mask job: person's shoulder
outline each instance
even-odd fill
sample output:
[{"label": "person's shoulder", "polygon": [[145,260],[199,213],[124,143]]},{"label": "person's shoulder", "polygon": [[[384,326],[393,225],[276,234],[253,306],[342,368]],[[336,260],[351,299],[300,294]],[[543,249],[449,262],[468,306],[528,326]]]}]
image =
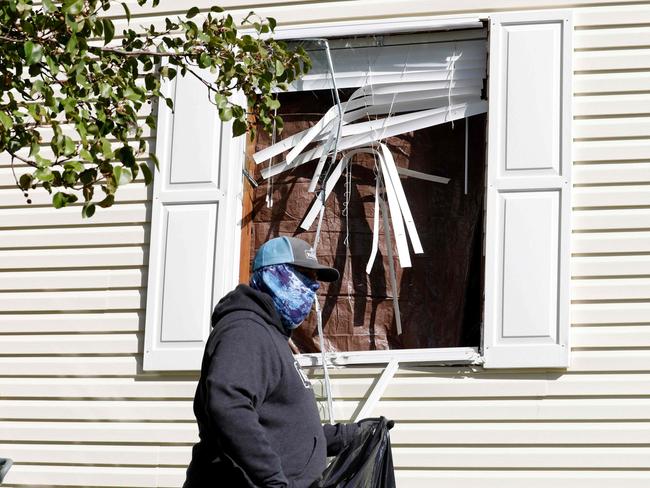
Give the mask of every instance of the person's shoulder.
[{"label": "person's shoulder", "polygon": [[254,342],[268,342],[272,340],[267,325],[254,313],[242,311],[243,312],[235,312],[222,323],[218,331],[221,338],[227,340],[246,340]]}]

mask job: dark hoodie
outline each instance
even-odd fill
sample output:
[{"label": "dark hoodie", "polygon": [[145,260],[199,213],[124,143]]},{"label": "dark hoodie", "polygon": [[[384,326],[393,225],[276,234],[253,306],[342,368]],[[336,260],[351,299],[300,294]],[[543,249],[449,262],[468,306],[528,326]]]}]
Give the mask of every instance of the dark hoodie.
[{"label": "dark hoodie", "polygon": [[357,424],[322,426],[310,382],[301,370],[288,345],[289,334],[282,326],[270,296],[244,285],[240,285],[219,302],[212,315],[212,330],[205,349],[200,377],[194,401],[194,411],[198,424],[200,441],[195,445],[184,488],[212,487],[235,488],[307,488],[319,477],[326,465],[326,455],[336,455],[358,429]]}]

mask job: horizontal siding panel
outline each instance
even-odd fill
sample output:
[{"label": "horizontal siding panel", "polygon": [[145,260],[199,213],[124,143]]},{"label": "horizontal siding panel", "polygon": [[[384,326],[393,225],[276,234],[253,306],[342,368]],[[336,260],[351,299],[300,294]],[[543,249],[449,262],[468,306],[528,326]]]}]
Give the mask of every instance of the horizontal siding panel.
[{"label": "horizontal siding panel", "polygon": [[83,445],[49,445],[27,444],[0,444],[0,451],[17,463],[59,464],[122,465],[180,466],[187,467],[191,458],[191,446],[129,446]]},{"label": "horizontal siding panel", "polygon": [[572,213],[572,228],[575,230],[599,230],[632,229],[650,229],[650,209],[617,209],[615,210],[574,210]]},{"label": "horizontal siding panel", "polygon": [[62,334],[60,335],[15,335],[3,336],[0,341],[0,354],[25,355],[66,354],[126,354],[139,352],[142,339],[141,334]]},{"label": "horizontal siding panel", "polygon": [[72,225],[76,226],[85,225],[112,224],[134,224],[147,222],[149,218],[148,211],[150,204],[140,203],[136,204],[117,204],[107,209],[99,208],[91,219],[82,219],[80,207],[67,207],[55,210],[51,207],[8,209],[0,209],[0,228],[4,229],[11,228],[36,227],[52,227],[57,228],[63,225]]},{"label": "horizontal siding panel", "polygon": [[[16,182],[23,174],[32,174],[36,168],[26,165],[14,165],[13,167],[4,160],[2,156],[6,156],[6,153],[0,153],[0,187],[2,187],[4,191],[9,192],[14,191],[22,196],[22,191],[18,189]],[[40,188],[36,190],[30,190],[30,194],[42,193],[46,195],[49,195],[46,190]],[[98,184],[96,187],[96,195],[101,195],[103,192]],[[135,181],[140,182],[144,181],[141,171]],[[148,161],[148,159],[140,157],[135,158],[139,162],[143,162]],[[85,164],[84,167],[92,167],[95,165],[89,164]],[[153,164],[152,162],[148,165],[153,169]],[[118,195],[120,190],[118,189]]]},{"label": "horizontal siding panel", "polygon": [[144,421],[191,420],[195,418],[193,414],[191,401],[174,401],[170,400],[162,401],[118,401],[96,400],[92,401],[50,400],[0,400],[0,418],[6,420],[30,419],[47,420],[139,420]]},{"label": "horizontal siding panel", "polygon": [[[650,162],[641,162],[639,163],[615,163],[585,164],[574,165],[572,168],[573,184],[626,183],[643,183],[650,182]],[[650,126],[648,130],[650,134]]]},{"label": "horizontal siding panel", "polygon": [[144,312],[113,312],[111,313],[50,314],[0,314],[0,333],[33,333],[78,332],[135,332],[144,330]]},{"label": "horizontal siding panel", "polygon": [[141,266],[146,265],[148,258],[148,250],[138,246],[113,247],[77,249],[71,248],[52,249],[45,251],[39,249],[29,250],[0,250],[0,269],[25,269],[99,267],[110,267]]},{"label": "horizontal siding panel", "polygon": [[597,303],[589,304],[571,304],[571,319],[573,324],[583,324],[587,325],[592,324],[637,323],[650,323],[650,303],[613,303],[609,304]]},{"label": "horizontal siding panel", "polygon": [[[39,153],[40,156],[49,160],[56,160],[56,157],[49,143],[50,142],[41,142]],[[153,149],[152,140],[143,139],[145,142],[144,152],[138,153],[137,161],[142,161],[147,159],[148,155]],[[2,152],[0,155],[0,164],[11,167],[11,157],[7,152]],[[29,157],[30,147],[20,149],[17,153],[18,156],[28,159]],[[137,112],[141,115],[147,116],[146,114],[150,113],[150,106],[146,104]],[[111,148],[114,151],[123,146],[122,142],[114,140],[111,143]]]},{"label": "horizontal siding panel", "polygon": [[647,91],[650,81],[650,70],[641,72],[585,73],[578,73],[574,75],[574,80],[573,87],[574,93],[581,94],[587,94],[621,92]]},{"label": "horizontal siding panel", "polygon": [[15,465],[10,471],[3,484],[11,487],[20,485],[33,486],[70,486],[89,487],[93,486],[104,487],[145,487],[176,488],[182,485],[185,479],[185,468],[147,467],[136,467],[58,466],[36,465]]},{"label": "horizontal siding panel", "polygon": [[531,469],[548,468],[597,468],[601,469],[614,468],[646,468],[650,453],[650,448],[600,447],[524,447],[520,446],[502,447],[398,447],[392,449],[395,468],[469,468],[498,469],[527,468]]},{"label": "horizontal siding panel", "polygon": [[[147,223],[146,225],[133,225],[90,227],[77,227],[59,228],[56,232],[46,229],[35,229],[3,230],[0,234],[0,249],[15,248],[41,248],[72,246],[76,247],[84,246],[140,245],[148,242],[150,227]],[[51,208],[52,212],[57,211]]]},{"label": "horizontal siding panel", "polygon": [[[382,398],[397,400],[457,398],[489,398],[512,397],[515,402],[517,397],[604,396],[650,394],[650,375],[634,374],[629,375],[619,374],[613,383],[611,375],[594,374],[590,375],[583,374],[527,373],[494,374],[483,372],[461,378],[457,375],[430,375],[419,377],[393,377]],[[335,398],[344,400],[359,399],[366,397],[374,383],[372,378],[338,379],[332,383],[332,393]],[[317,395],[324,397],[325,389],[323,381],[316,381],[313,388]]]},{"label": "horizontal siding panel", "polygon": [[[620,325],[614,326],[574,327],[571,330],[571,340],[570,344],[574,347],[607,348],[620,348],[641,347],[650,348],[650,324],[643,326],[639,325],[631,326],[624,326]],[[638,394],[650,395],[650,382],[644,382],[645,386],[637,391]],[[616,382],[620,380],[617,377]]]},{"label": "horizontal siding panel", "polygon": [[622,279],[586,279],[572,280],[571,287],[572,294],[571,295],[572,300],[599,300],[650,299],[650,278],[626,278]]},{"label": "horizontal siding panel", "polygon": [[[575,488],[603,488],[623,484],[627,488],[645,488],[650,480],[650,473],[643,470],[614,471],[598,470],[561,471],[543,470],[458,470],[449,469],[428,471],[424,469],[412,470],[398,469],[395,474],[398,486],[406,488],[429,488],[433,486],[441,488],[456,488],[460,486],[479,486],[487,488],[519,488],[524,485],[530,488],[547,488],[550,484]],[[17,465],[9,472],[4,485],[13,486],[20,484],[32,486],[42,485],[53,486],[95,486],[118,487],[128,486],[149,487],[176,487],[182,485],[185,475],[185,468],[155,467],[122,467],[72,466]]]},{"label": "horizontal siding panel", "polygon": [[573,189],[572,202],[575,207],[599,207],[632,206],[646,206],[650,205],[650,185],[627,185],[625,186],[587,187],[579,187]]},{"label": "horizontal siding panel", "polygon": [[575,31],[573,39],[575,49],[594,49],[632,47],[645,47],[650,46],[650,27],[621,27],[616,28],[612,28],[588,30],[579,30]]},{"label": "horizontal siding panel", "polygon": [[[121,186],[115,194],[116,201],[121,202],[141,202],[146,201],[149,196],[150,189],[142,183],[136,181],[131,183]],[[5,207],[27,206],[27,197],[24,196],[22,191],[16,188],[0,189],[0,208]],[[29,197],[32,206],[43,205],[52,205],[52,196],[44,190],[39,188],[30,192]],[[95,202],[101,201],[105,196],[104,192],[97,186],[95,193]],[[73,190],[65,192],[77,196],[79,202],[83,202],[82,190]],[[77,203],[69,208],[77,208],[80,212],[80,208],[81,203]]]},{"label": "horizontal siding panel", "polygon": [[95,270],[55,271],[32,271],[0,272],[0,291],[11,290],[45,290],[59,290],[89,288],[95,289],[100,288],[134,288],[146,286],[147,275],[146,271],[135,269],[108,269],[99,271]]},{"label": "horizontal siding panel", "polygon": [[605,7],[587,8],[575,9],[574,22],[576,26],[585,27],[618,26],[640,24],[650,24],[650,11],[646,5],[635,5],[622,6],[610,5]]},{"label": "horizontal siding panel", "polygon": [[645,254],[640,256],[583,256],[571,258],[571,272],[573,277],[595,277],[614,276],[637,275],[650,275],[650,258]]},{"label": "horizontal siding panel", "polygon": [[650,94],[617,94],[615,95],[583,96],[578,96],[574,97],[574,116],[590,116],[636,114],[646,114],[650,113]]},{"label": "horizontal siding panel", "polygon": [[83,377],[104,376],[134,376],[140,374],[142,358],[134,356],[117,356],[113,357],[0,357],[0,376],[7,377],[46,376],[79,376]]},{"label": "horizontal siding panel", "polygon": [[199,440],[196,422],[152,423],[120,422],[48,422],[44,421],[32,422],[0,422],[0,440],[15,442],[27,441],[32,442],[55,442],[140,443],[144,444],[153,443],[193,443]]},{"label": "horizontal siding panel", "polygon": [[577,422],[573,423],[551,422],[519,423],[500,422],[496,423],[462,422],[464,423],[397,423],[390,433],[392,444],[458,445],[463,444],[506,444],[529,445],[578,444],[582,445],[595,444],[647,444],[647,440],[650,435],[650,422]]},{"label": "horizontal siding panel", "polygon": [[417,469],[419,470],[396,470],[396,484],[401,488],[455,488],[476,486],[482,488],[546,488],[552,486],[565,488],[610,488],[617,486],[628,488],[646,488],[650,482],[650,472],[642,470],[638,471],[631,470],[627,471],[587,470],[573,471],[529,470],[433,470]]},{"label": "horizontal siding panel", "polygon": [[[60,125],[62,134],[66,135],[76,140],[80,140],[78,132],[74,129],[74,125],[69,123],[64,123]],[[155,133],[145,122],[142,116],[140,116],[140,126],[142,130],[142,138],[147,139],[152,139],[155,137]],[[38,129],[42,141],[50,141],[54,135],[54,131],[49,127],[43,127]],[[145,83],[142,77],[144,75],[140,75],[140,78],[136,79],[136,86],[145,87]],[[109,135],[105,137],[112,142],[116,140],[115,136]],[[55,91],[55,95],[60,95],[60,92]]]},{"label": "horizontal siding panel", "polygon": [[574,53],[574,70],[579,71],[625,70],[640,69],[646,69],[650,68],[650,49],[626,49],[622,50],[584,51]]},{"label": "horizontal siding panel", "polygon": [[[397,421],[424,421],[433,419],[454,421],[465,420],[492,420],[496,421],[537,420],[650,420],[650,398],[600,399],[562,399],[547,398],[543,399],[519,399],[515,401],[507,399],[491,400],[476,399],[460,400],[439,400],[407,401],[381,400],[370,416],[382,415]],[[357,407],[357,402],[337,401],[335,405],[335,418],[340,419],[350,419]]]},{"label": "horizontal siding panel", "polygon": [[[348,21],[356,19],[374,19],[413,16],[435,16],[447,15],[454,17],[464,14],[474,15],[478,12],[484,12],[487,6],[483,0],[465,0],[461,4],[450,2],[433,7],[418,0],[404,0],[397,2],[382,0],[311,2],[304,2],[301,8],[292,2],[275,4],[265,1],[252,3],[248,2],[234,4],[229,12],[236,19],[240,19],[247,15],[253,5],[257,14],[276,18],[280,24],[301,24],[331,21]],[[553,7],[562,8],[575,6],[575,0],[547,0],[526,3],[526,8],[544,9]],[[521,0],[499,0],[490,2],[489,9],[493,11],[508,10],[520,10],[522,6]],[[173,15],[185,13],[185,9],[179,9],[177,3],[170,6],[169,10],[157,9],[158,14]],[[147,16],[138,19],[138,24],[148,25],[152,22],[156,25],[165,25],[159,17]],[[589,0],[588,6],[611,3],[606,0]],[[117,21],[116,32],[120,32],[123,27],[127,25],[126,21]],[[151,10],[140,10],[147,13]]]},{"label": "horizontal siding panel", "polygon": [[650,159],[650,139],[642,139],[638,140],[600,141],[579,141],[574,143],[574,161],[616,161]]},{"label": "horizontal siding panel", "polygon": [[646,253],[650,252],[650,232],[641,231],[639,232],[620,232],[574,233],[572,236],[572,252],[577,253]]},{"label": "horizontal siding panel", "polygon": [[72,291],[50,292],[0,292],[0,311],[13,312],[52,311],[117,310],[139,310],[144,309],[146,298],[144,290],[105,290],[101,291]]},{"label": "horizontal siding panel", "polygon": [[[576,138],[605,138],[628,137],[647,137],[650,133],[650,117],[623,117],[619,118],[587,119],[580,119],[574,120],[573,127],[573,136]],[[650,77],[648,80],[648,86],[650,86]],[[586,109],[591,111],[591,108]]]},{"label": "horizontal siding panel", "polygon": [[55,398],[153,398],[170,399],[174,398],[193,399],[196,388],[196,382],[194,378],[185,381],[169,380],[161,378],[157,381],[139,381],[133,378],[0,378],[0,396],[5,397]]},{"label": "horizontal siding panel", "polygon": [[[579,372],[593,372],[597,371],[614,373],[628,371],[650,371],[650,350],[615,350],[611,351],[595,350],[578,350],[571,352],[570,361],[570,371]],[[647,416],[639,418],[647,419]],[[615,375],[612,380],[615,381]]]}]

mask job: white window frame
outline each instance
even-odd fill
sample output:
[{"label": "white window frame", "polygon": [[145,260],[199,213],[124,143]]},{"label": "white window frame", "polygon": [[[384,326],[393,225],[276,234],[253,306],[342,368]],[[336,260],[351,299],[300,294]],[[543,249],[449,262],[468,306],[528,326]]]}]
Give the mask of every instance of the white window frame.
[{"label": "white window frame", "polygon": [[[442,30],[451,26],[455,29],[477,27],[477,22],[486,21],[491,25],[502,15],[521,20],[520,25],[535,24],[569,20],[570,11],[549,11],[491,14],[485,13],[462,16],[433,17],[390,20],[351,21],[277,28],[274,38],[282,40],[401,33]],[[213,250],[219,254],[223,267],[214,278],[214,290],[229,290],[237,286],[242,227],[242,215],[245,179],[242,175],[245,163],[244,137],[230,138],[228,143],[229,124],[222,124],[221,175],[225,201],[218,232],[222,232],[220,249]],[[493,345],[495,336],[493,329],[487,337],[484,318],[482,322],[480,347],[467,347],[335,352],[326,354],[327,362],[338,366],[351,365],[383,365],[399,363],[413,363],[435,365],[479,365],[485,362],[484,351]],[[155,308],[160,300],[154,291],[158,289],[154,286],[148,292],[145,356],[144,369],[175,371],[199,369],[201,358],[192,356],[181,366],[175,364],[172,356],[162,361],[147,361],[147,349],[157,333],[155,327],[157,317]],[[560,292],[561,307],[560,338],[561,347],[569,349],[567,319],[569,304],[567,285],[568,265],[570,254],[565,223],[560,258],[563,263]],[[562,166],[564,183],[570,188],[570,132],[562,135]],[[489,260],[497,260],[493,242],[486,244],[486,279],[484,304],[487,304],[487,287],[495,266]],[[303,366],[317,366],[322,364],[322,354],[299,354],[297,358]],[[567,62],[567,46],[563,45],[561,77],[570,80],[571,70],[570,54]],[[149,283],[159,284],[154,278],[165,271],[156,259],[152,259]],[[526,350],[518,351],[508,345],[507,341],[495,344],[510,355],[521,356]],[[563,126],[571,126],[571,109],[561,111]],[[516,358],[525,367],[544,367],[543,361],[535,365],[536,360],[522,361]],[[555,359],[547,364],[551,367],[564,367]],[[165,125],[170,114],[165,112],[159,124]],[[493,110],[493,101],[489,100],[488,121]],[[490,220],[490,200],[488,187],[488,204],[486,211]],[[159,129],[158,137],[164,137],[165,131]],[[488,59],[491,68],[496,56]],[[214,305],[220,297],[213,295]],[[488,166],[488,181],[492,167]],[[571,104],[564,99],[563,106]],[[526,329],[524,339],[530,335]],[[557,354],[557,348],[553,348],[552,353]],[[210,327],[206,323],[206,335]],[[154,187],[154,200],[157,191]],[[497,367],[509,367],[505,364]]]},{"label": "white window frame", "polygon": [[[295,40],[325,37],[329,38],[361,35],[405,33],[423,31],[430,31],[451,26],[455,29],[476,27],[478,23],[485,21],[489,26],[492,15],[487,13],[480,13],[466,16],[442,17],[431,17],[412,19],[386,20],[350,21],[291,27],[278,27],[274,36],[277,40]],[[327,361],[336,366],[355,365],[386,365],[390,362],[445,365],[482,365],[485,361],[482,353],[484,338],[484,320],[481,324],[481,347],[428,348],[420,349],[332,352],[326,354]],[[296,357],[302,366],[307,367],[322,366],[323,355],[319,353],[296,354]],[[534,21],[536,12],[526,12],[521,15]],[[545,16],[545,11],[539,11],[540,16]],[[488,33],[487,44],[490,38]]]}]

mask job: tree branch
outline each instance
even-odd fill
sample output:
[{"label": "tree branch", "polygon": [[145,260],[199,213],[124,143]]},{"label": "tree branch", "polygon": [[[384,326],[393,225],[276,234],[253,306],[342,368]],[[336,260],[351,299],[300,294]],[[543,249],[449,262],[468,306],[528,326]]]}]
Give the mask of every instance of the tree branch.
[{"label": "tree branch", "polygon": [[124,51],[124,50],[113,48],[102,47],[98,49],[104,53],[116,54],[121,56],[128,57],[132,57],[144,55],[157,57],[161,58],[178,56],[181,57],[187,56],[194,55],[202,51],[199,49],[193,52],[160,52],[145,50]]}]

